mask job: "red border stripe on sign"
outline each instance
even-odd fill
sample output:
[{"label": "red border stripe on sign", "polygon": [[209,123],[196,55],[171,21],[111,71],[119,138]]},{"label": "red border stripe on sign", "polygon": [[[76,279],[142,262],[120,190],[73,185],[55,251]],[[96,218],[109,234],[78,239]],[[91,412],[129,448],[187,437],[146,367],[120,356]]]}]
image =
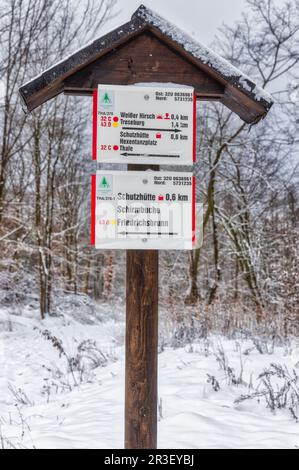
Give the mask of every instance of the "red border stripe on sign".
[{"label": "red border stripe on sign", "polygon": [[96,225],[96,175],[92,173],[91,178],[91,245],[93,246],[95,245]]},{"label": "red border stripe on sign", "polygon": [[98,138],[97,133],[97,128],[98,108],[98,90],[94,90],[93,93],[93,118],[92,131],[93,129],[92,138],[92,156],[93,160],[97,160],[97,142]]},{"label": "red border stripe on sign", "polygon": [[196,180],[195,176],[192,176],[192,245],[195,245],[196,243],[196,232],[195,234],[196,228]]},{"label": "red border stripe on sign", "polygon": [[194,91],[193,100],[193,163],[197,162],[196,161],[196,158],[197,142],[196,143],[197,137],[197,113],[196,98],[196,94]]}]

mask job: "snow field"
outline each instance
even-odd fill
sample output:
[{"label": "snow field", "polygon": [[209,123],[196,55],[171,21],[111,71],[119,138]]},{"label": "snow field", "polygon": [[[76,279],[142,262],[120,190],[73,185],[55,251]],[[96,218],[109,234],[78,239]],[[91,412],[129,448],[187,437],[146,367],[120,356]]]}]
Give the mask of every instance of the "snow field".
[{"label": "snow field", "polygon": [[[2,309],[0,317],[1,324],[0,343],[1,372],[0,379],[0,441],[4,448],[108,448],[123,448],[124,370],[124,322],[115,315],[113,320],[97,321],[87,325],[74,320],[69,316],[48,319],[42,323],[28,314],[22,317],[10,315]],[[295,448],[299,446],[298,425],[287,409],[277,410],[274,415],[267,407],[264,398],[247,400],[238,404],[235,400],[256,386],[258,375],[272,363],[285,364],[289,370],[298,370],[299,348],[295,341],[290,345],[277,345],[266,354],[260,354],[251,339],[230,340],[216,334],[181,348],[175,349],[167,347],[159,354],[159,409],[158,444],[160,448]],[[83,371],[69,371],[70,358],[75,358],[80,344],[87,340],[96,341],[100,359],[104,363],[95,369],[92,357],[94,349],[83,351],[84,361]],[[233,371],[240,384],[233,385],[232,378],[223,368],[223,362]],[[45,335],[45,330],[60,343],[67,357]],[[208,376],[215,378],[220,389],[215,392],[215,386],[208,382]],[[107,310],[107,318],[112,317]]]}]

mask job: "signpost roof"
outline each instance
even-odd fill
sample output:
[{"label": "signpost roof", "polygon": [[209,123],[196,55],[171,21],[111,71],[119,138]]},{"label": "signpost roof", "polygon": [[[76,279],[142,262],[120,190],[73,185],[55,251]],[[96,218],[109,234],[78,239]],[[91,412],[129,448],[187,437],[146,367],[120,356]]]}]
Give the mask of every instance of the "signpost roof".
[{"label": "signpost roof", "polygon": [[196,41],[176,26],[168,22],[142,4],[135,12],[129,22],[90,43],[41,73],[20,88],[25,110],[31,111],[43,103],[63,92],[68,94],[89,95],[97,87],[97,83],[124,84],[132,84],[140,82],[169,82],[193,86],[198,99],[219,101],[237,114],[247,123],[255,123],[266,115],[273,103],[271,96],[250,78],[210,49]]}]

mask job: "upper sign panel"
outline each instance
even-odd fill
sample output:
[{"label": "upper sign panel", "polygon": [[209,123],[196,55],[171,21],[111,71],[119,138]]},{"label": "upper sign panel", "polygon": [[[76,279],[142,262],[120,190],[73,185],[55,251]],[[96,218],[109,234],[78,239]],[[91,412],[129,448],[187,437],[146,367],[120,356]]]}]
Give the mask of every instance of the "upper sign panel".
[{"label": "upper sign panel", "polygon": [[192,165],[196,157],[196,101],[193,88],[187,87],[133,86],[99,85],[98,90],[94,92],[93,127],[93,158],[103,163],[146,164]]}]

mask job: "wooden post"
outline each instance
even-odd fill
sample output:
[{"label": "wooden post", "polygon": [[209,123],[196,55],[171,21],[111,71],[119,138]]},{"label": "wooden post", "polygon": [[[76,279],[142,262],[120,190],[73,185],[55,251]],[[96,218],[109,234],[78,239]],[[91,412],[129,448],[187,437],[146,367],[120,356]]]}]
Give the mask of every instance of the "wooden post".
[{"label": "wooden post", "polygon": [[[126,364],[125,397],[125,449],[155,449],[157,445],[157,374],[158,352],[158,250],[127,250],[126,285]],[[128,170],[145,170],[149,169],[158,170],[159,166],[151,166],[129,165]]]}]

